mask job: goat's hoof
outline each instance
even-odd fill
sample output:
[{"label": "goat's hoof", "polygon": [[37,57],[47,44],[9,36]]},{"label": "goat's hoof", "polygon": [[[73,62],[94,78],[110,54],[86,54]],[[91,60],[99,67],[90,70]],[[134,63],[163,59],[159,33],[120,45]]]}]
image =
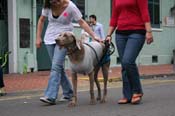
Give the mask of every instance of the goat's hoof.
[{"label": "goat's hoof", "polygon": [[95,99],[90,101],[90,105],[95,105],[96,103]]},{"label": "goat's hoof", "polygon": [[106,99],[103,99],[99,102],[102,103],[106,103]]},{"label": "goat's hoof", "polygon": [[97,101],[101,101],[101,97],[97,97],[96,99]]},{"label": "goat's hoof", "polygon": [[68,107],[73,107],[77,106],[77,103],[72,101],[70,101],[68,105]]}]

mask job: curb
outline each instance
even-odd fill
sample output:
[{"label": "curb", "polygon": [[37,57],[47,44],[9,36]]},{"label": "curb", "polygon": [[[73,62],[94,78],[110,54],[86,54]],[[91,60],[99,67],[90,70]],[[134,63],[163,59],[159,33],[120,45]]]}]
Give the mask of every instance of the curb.
[{"label": "curb", "polygon": [[143,75],[145,74],[141,75],[141,79],[148,79],[157,78],[164,77],[175,76],[175,73],[171,73],[167,74],[159,74],[147,75]]},{"label": "curb", "polygon": [[[117,77],[112,77],[114,78],[110,78],[109,77],[108,82],[114,82],[121,81],[121,77],[115,78]],[[79,80],[89,81],[89,77],[83,77],[81,78],[80,76]],[[103,82],[103,77],[100,77],[98,78],[99,82]]]},{"label": "curb", "polygon": [[[142,74],[140,77],[140,79],[146,79],[159,78],[164,77],[175,76],[175,73],[170,73],[168,74],[158,74],[148,75]],[[120,77],[115,78],[117,77],[112,77],[108,79],[108,82],[115,82],[122,81],[122,78]],[[83,77],[81,78],[80,76],[79,80],[89,81],[89,77]],[[99,82],[103,82],[103,77],[100,77],[98,78]]]}]

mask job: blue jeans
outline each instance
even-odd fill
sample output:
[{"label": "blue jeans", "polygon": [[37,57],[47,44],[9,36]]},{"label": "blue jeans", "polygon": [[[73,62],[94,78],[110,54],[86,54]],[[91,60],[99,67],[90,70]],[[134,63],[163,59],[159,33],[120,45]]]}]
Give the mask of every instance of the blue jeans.
[{"label": "blue jeans", "polygon": [[143,93],[142,90],[140,79],[140,77],[137,66],[135,61],[141,50],[144,44],[145,40],[145,36],[141,34],[132,34],[128,35],[116,34],[116,44],[119,55],[119,57],[121,61],[122,70],[123,88],[123,92],[124,98],[128,98],[126,99],[131,100],[133,94],[142,93]]},{"label": "blue jeans", "polygon": [[46,45],[47,50],[50,58],[52,62],[51,73],[50,72],[50,77],[47,88],[45,92],[45,96],[52,99],[56,99],[58,94],[59,88],[60,83],[61,85],[63,90],[63,94],[64,96],[69,98],[72,97],[73,93],[72,87],[68,78],[65,73],[64,68],[64,64],[66,53],[66,49],[59,49],[59,46],[55,44],[51,44],[53,45]]}]

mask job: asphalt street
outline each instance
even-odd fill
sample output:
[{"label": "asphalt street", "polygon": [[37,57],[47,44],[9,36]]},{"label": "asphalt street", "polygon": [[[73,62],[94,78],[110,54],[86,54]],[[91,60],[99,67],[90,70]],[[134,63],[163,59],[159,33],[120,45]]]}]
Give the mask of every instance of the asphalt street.
[{"label": "asphalt street", "polygon": [[[41,93],[36,91],[33,93],[27,94],[27,93],[17,97],[14,97],[14,95],[12,95],[8,97],[1,97],[0,100],[0,116],[175,116],[175,77],[169,79],[168,77],[160,79],[143,80],[143,84],[144,96],[141,104],[137,105],[128,104],[124,105],[121,105],[117,104],[117,100],[122,96],[121,91],[121,86],[112,86],[108,88],[108,98],[106,103],[102,104],[98,103],[95,105],[89,105],[90,98],[89,97],[89,93],[88,89],[84,89],[83,91],[79,92],[78,93],[78,106],[73,108],[67,107],[68,103],[65,103],[57,102],[57,104],[52,106],[46,105],[38,100]],[[119,83],[113,83],[115,85]]]}]

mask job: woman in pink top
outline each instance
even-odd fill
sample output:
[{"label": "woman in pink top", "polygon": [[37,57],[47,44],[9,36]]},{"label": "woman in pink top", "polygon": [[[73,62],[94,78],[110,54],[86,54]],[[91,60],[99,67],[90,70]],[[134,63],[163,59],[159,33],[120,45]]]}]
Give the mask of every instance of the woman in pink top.
[{"label": "woman in pink top", "polygon": [[112,15],[110,21],[110,25],[106,39],[111,41],[111,36],[114,31],[115,31],[115,38],[116,44],[120,59],[122,68],[123,91],[123,98],[122,98],[117,102],[120,104],[124,104],[129,103],[136,104],[140,103],[141,99],[143,95],[142,87],[140,81],[140,77],[137,66],[135,61],[141,50],[144,44],[144,43],[146,39],[147,44],[151,44],[153,41],[152,31],[151,29],[150,18],[148,10],[148,0],[113,0],[112,9]]},{"label": "woman in pink top", "polygon": [[38,22],[37,30],[36,47],[39,48],[41,47],[42,37],[41,39],[41,35],[43,28],[44,22],[47,18],[48,20],[48,24],[46,32],[45,31],[44,42],[45,44],[52,63],[51,71],[49,80],[48,85],[43,97],[40,97],[40,100],[45,103],[53,105],[56,103],[59,87],[61,84],[63,91],[63,97],[59,100],[62,101],[66,101],[71,100],[73,94],[72,87],[66,74],[64,70],[64,62],[66,54],[66,49],[59,49],[60,47],[56,44],[55,40],[61,33],[66,32],[72,32],[73,30],[73,26],[72,22],[75,21],[91,36],[93,40],[97,40],[99,38],[95,37],[94,33],[88,25],[82,18],[82,14],[73,2],[69,0],[45,0],[44,3],[44,7],[42,10],[42,12]]}]

